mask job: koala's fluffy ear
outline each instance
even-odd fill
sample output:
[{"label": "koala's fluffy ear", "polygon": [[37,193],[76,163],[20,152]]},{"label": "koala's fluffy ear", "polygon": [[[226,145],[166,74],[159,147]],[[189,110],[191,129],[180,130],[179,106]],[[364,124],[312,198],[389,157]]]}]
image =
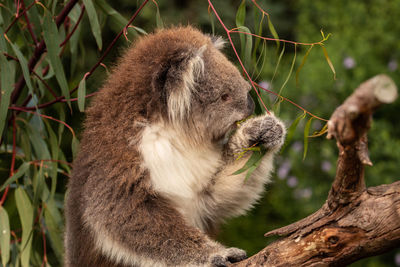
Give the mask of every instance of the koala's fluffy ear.
[{"label": "koala's fluffy ear", "polygon": [[204,68],[203,53],[206,48],[205,45],[198,49],[188,48],[183,48],[177,49],[170,54],[168,60],[162,65],[161,65],[159,70],[153,77],[152,83],[153,89],[161,93],[161,95],[167,106],[169,119],[173,122],[178,122],[184,120],[186,116],[190,111],[192,94],[195,89],[195,84],[204,72]]}]

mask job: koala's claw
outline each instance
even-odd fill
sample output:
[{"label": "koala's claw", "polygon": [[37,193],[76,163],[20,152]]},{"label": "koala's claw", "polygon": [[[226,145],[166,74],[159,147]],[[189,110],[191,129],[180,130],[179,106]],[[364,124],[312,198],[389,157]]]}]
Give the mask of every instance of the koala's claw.
[{"label": "koala's claw", "polygon": [[253,119],[245,126],[244,133],[249,136],[249,141],[251,145],[258,143],[262,144],[268,149],[273,149],[281,147],[284,141],[285,132],[285,128],[282,122],[278,119],[272,115],[266,115],[264,116],[257,117]]},{"label": "koala's claw", "polygon": [[226,267],[231,263],[238,262],[243,260],[247,258],[247,255],[245,251],[238,248],[231,247],[233,248],[228,248],[222,251],[222,253],[213,256],[211,260],[211,265],[214,267]]}]

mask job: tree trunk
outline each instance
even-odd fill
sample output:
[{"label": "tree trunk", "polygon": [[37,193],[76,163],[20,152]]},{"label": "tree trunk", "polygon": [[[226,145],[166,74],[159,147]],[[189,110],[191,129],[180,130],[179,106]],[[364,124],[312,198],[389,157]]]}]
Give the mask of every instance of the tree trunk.
[{"label": "tree trunk", "polygon": [[366,188],[364,180],[364,165],[372,165],[368,155],[367,134],[372,118],[373,111],[381,105],[387,103],[392,103],[397,97],[397,88],[391,79],[384,75],[378,75],[360,85],[348,99],[334,111],[328,123],[328,139],[335,138],[339,149],[336,176],[329,193],[328,198],[323,206],[313,214],[293,224],[269,232],[264,236],[278,235],[283,237],[272,243],[255,255],[246,260],[232,265],[237,267],[246,266],[342,266],[366,257],[383,253],[400,245],[400,181],[388,185]]}]

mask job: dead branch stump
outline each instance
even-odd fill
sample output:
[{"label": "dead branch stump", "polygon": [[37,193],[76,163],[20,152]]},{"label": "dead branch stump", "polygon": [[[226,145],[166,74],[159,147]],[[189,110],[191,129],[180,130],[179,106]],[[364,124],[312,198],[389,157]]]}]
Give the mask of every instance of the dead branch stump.
[{"label": "dead branch stump", "polygon": [[335,138],[339,149],[336,176],[329,193],[328,198],[323,206],[313,214],[293,224],[269,232],[264,236],[278,235],[284,237],[272,243],[255,255],[246,260],[232,265],[237,267],[248,266],[343,266],[363,258],[382,253],[396,247],[400,246],[400,181],[388,185],[366,188],[364,180],[364,165],[372,165],[368,155],[367,132],[370,126],[373,111],[383,104],[392,103],[397,97],[397,88],[391,79],[385,75],[378,75],[360,85],[332,115],[328,123],[328,139]]}]

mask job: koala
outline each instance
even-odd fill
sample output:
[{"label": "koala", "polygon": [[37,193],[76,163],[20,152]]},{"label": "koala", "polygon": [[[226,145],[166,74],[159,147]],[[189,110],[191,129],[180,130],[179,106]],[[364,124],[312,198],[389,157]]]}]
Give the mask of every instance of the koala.
[{"label": "koala", "polygon": [[[228,248],[211,239],[211,234],[225,219],[243,214],[255,204],[269,179],[273,166],[273,157],[282,145],[285,134],[285,128],[282,122],[272,114],[253,117],[237,124],[253,113],[254,103],[249,94],[251,88],[235,67],[220,51],[223,43],[220,38],[211,37],[190,26],[165,29],[141,38],[125,52],[87,110],[80,150],[75,160],[66,198],[65,266],[70,267],[94,266],[98,267],[147,266],[226,266],[231,263],[243,260],[246,256],[246,252],[238,248]],[[242,168],[253,152],[247,148],[261,144],[267,151],[260,164],[246,181],[246,172],[235,175],[236,171]]]}]

